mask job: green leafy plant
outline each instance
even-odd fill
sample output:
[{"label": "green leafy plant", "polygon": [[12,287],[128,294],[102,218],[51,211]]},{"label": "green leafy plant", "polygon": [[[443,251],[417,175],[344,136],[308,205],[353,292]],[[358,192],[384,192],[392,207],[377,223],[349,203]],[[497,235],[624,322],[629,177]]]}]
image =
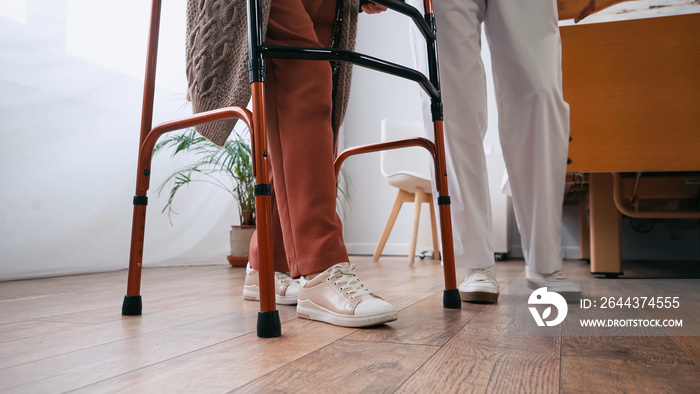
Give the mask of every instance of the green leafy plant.
[{"label": "green leafy plant", "polygon": [[[196,182],[203,182],[212,184],[225,190],[233,196],[239,205],[240,225],[255,225],[256,221],[254,191],[254,182],[251,150],[249,142],[236,133],[234,138],[230,139],[221,147],[214,144],[197,133],[194,129],[190,128],[178,134],[169,135],[154,146],[154,154],[167,150],[172,150],[171,157],[181,154],[188,153],[194,155],[195,161],[172,173],[157,189],[160,194],[168,185],[170,189],[168,201],[162,211],[167,211],[169,217],[176,213],[173,208],[174,199],[178,191],[183,187]],[[227,174],[228,183],[217,174]]]},{"label": "green leafy plant", "polygon": [[[174,199],[178,191],[183,187],[196,182],[202,182],[214,184],[232,195],[239,205],[240,221],[241,225],[256,225],[256,218],[254,188],[255,180],[253,174],[251,149],[248,140],[235,133],[233,138],[228,139],[222,147],[214,144],[197,133],[194,129],[190,128],[178,134],[169,135],[157,143],[154,149],[154,154],[167,150],[172,150],[171,157],[181,154],[189,153],[193,155],[196,161],[179,169],[170,175],[157,189],[159,194],[167,187],[170,187],[168,201],[161,212],[168,212],[169,218],[178,213],[173,209]],[[339,213],[344,216],[349,205],[352,183],[348,174],[341,168],[336,203],[336,208]],[[221,180],[221,173],[226,174],[229,184]]]}]

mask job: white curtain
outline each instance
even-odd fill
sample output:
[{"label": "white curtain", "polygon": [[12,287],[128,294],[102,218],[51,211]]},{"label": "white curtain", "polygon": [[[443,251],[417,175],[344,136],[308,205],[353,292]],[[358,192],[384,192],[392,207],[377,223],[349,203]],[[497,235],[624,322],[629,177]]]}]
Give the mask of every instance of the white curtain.
[{"label": "white curtain", "polygon": [[[128,266],[129,249],[147,36],[150,13],[150,0],[0,0],[0,227],[0,280],[123,269]],[[173,159],[164,153],[154,157],[146,229],[144,266],[204,264],[226,264],[229,225],[238,224],[237,210],[231,195],[208,184],[195,184],[177,196],[172,226],[166,214],[160,212],[167,200],[167,189],[159,199],[155,190],[167,175],[188,161],[184,158]],[[191,109],[185,99],[186,83],[184,71],[185,0],[163,1],[154,124],[188,115]]]}]

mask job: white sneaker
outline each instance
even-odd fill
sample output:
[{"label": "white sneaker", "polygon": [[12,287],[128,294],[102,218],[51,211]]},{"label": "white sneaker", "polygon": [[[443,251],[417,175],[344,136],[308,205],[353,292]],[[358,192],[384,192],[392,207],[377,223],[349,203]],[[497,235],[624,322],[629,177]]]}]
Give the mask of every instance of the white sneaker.
[{"label": "white sneaker", "polygon": [[497,302],[499,294],[499,286],[496,278],[494,266],[486,268],[469,270],[464,281],[460,284],[458,288],[461,300],[466,302],[485,303],[493,303]]},{"label": "white sneaker", "polygon": [[349,263],[341,263],[333,266],[309,280],[302,276],[299,281],[301,285],[297,307],[298,317],[307,319],[320,321],[339,326],[352,327],[362,327],[376,325],[397,320],[398,316],[397,312],[391,304],[369,292],[354,272],[354,266]]},{"label": "white sneaker", "polygon": [[581,290],[578,284],[568,279],[560,270],[549,274],[542,274],[526,269],[526,276],[528,283],[528,287],[534,290],[546,286],[548,291],[552,291],[558,293],[568,301],[566,302],[577,302],[581,297]]},{"label": "white sneaker", "polygon": [[[297,303],[300,285],[298,281],[293,279],[289,274],[281,272],[274,272],[275,280],[275,299],[277,304],[286,305],[293,305]],[[252,268],[248,262],[246,269],[246,274],[243,293],[244,299],[258,301],[260,300],[259,279],[258,271]]]}]

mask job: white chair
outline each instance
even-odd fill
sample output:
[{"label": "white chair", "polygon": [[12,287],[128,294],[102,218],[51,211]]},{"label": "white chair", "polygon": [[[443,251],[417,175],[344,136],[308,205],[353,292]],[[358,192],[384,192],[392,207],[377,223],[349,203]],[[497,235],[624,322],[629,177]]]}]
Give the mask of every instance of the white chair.
[{"label": "white chair", "polygon": [[[421,152],[419,148],[384,150],[380,152],[380,166],[382,174],[389,184],[399,189],[398,193],[373,259],[377,261],[380,257],[403,203],[408,202],[415,202],[412,236],[409,253],[409,262],[414,263],[421,206],[424,202],[429,204],[430,210],[433,244],[433,253],[434,259],[439,259],[439,248],[436,219],[433,201],[430,171],[431,161],[428,152]],[[385,119],[381,122],[381,140],[384,142],[425,135],[423,123],[413,123],[397,122]]]}]

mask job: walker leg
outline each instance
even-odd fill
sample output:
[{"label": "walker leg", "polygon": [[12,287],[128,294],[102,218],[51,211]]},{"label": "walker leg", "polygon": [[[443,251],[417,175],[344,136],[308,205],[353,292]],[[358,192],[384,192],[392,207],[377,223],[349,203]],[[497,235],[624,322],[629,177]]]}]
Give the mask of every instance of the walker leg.
[{"label": "walker leg", "polygon": [[[144,84],[139,145],[139,160],[137,166],[136,191],[133,203],[134,205],[128,276],[127,293],[123,301],[122,310],[122,315],[142,315],[142,302],[140,292],[141,273],[143,253],[146,208],[147,202],[148,178],[150,174],[151,152],[142,153],[141,147],[147,135],[151,131],[155,88],[155,79],[161,9],[161,0],[153,0],[151,7],[151,11],[147,52],[146,70]],[[142,158],[146,160],[146,165],[142,162]]]},{"label": "walker leg", "polygon": [[260,309],[257,322],[257,336],[263,338],[277,337],[281,336],[281,324],[276,306],[274,287],[274,268],[272,258],[271,219],[271,187],[268,174],[268,158],[266,138],[264,102],[264,82],[253,82],[251,86],[254,112],[253,125],[252,129],[255,172],[255,196],[257,220],[256,219],[258,250],[260,297]]},{"label": "walker leg", "polygon": [[137,316],[142,314],[142,299],[140,295],[134,296],[125,295],[122,306],[122,316]]},{"label": "walker leg", "polygon": [[[281,324],[276,304],[274,290],[274,271],[272,259],[271,245],[271,199],[269,194],[257,194],[262,192],[258,190],[256,192],[257,236],[259,260],[260,308],[257,320],[257,336],[261,338],[281,337]],[[258,189],[262,189],[256,185]]]},{"label": "walker leg", "polygon": [[443,256],[443,265],[445,281],[445,288],[443,296],[443,304],[444,308],[457,309],[461,308],[462,302],[457,288],[454,257],[450,207],[449,202],[441,204],[439,208],[440,216],[442,238]]},{"label": "walker leg", "polygon": [[262,26],[262,7],[260,1],[247,0],[248,18],[249,64],[253,113],[252,128],[249,124],[252,139],[253,163],[253,170],[255,178],[256,226],[257,233],[260,295],[260,309],[257,322],[257,335],[262,338],[277,337],[281,336],[281,325],[276,305],[274,289],[274,269],[272,259],[271,222],[271,186],[268,174],[268,157],[266,137],[264,84],[265,78],[265,57],[262,50],[264,38]]},{"label": "walker leg", "polygon": [[443,265],[445,280],[445,288],[443,296],[443,304],[444,308],[457,309],[461,308],[462,302],[457,288],[454,257],[450,207],[448,203],[439,206],[441,227],[443,254]]},{"label": "walker leg", "polygon": [[132,230],[128,276],[127,293],[124,298],[122,306],[122,315],[127,316],[142,315],[142,301],[140,293],[140,288],[142,265],[144,239],[147,196],[136,196],[134,199],[134,210],[132,224]]},{"label": "walker leg", "polygon": [[453,309],[460,309],[462,303],[457,289],[455,268],[452,227],[451,220],[450,199],[448,191],[444,146],[443,126],[441,120],[434,121],[435,140],[437,152],[436,159],[436,179],[439,196],[438,201],[442,240],[442,245],[443,265],[445,281],[445,288],[443,296],[443,307]]}]

